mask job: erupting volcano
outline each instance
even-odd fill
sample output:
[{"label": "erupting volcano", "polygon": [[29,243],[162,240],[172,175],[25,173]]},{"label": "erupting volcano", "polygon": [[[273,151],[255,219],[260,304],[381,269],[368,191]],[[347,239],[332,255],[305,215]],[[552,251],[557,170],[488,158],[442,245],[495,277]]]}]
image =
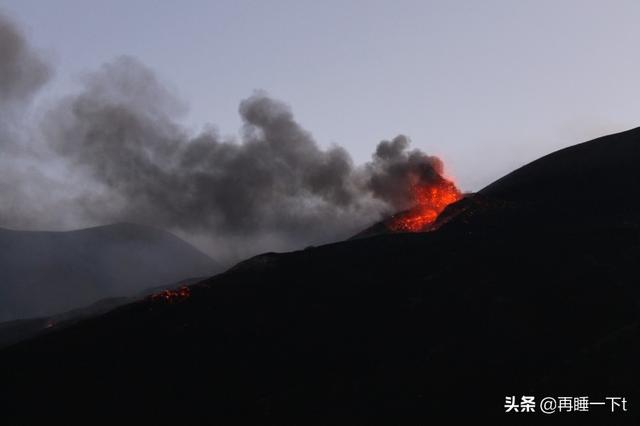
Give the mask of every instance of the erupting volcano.
[{"label": "erupting volcano", "polygon": [[387,226],[391,230],[395,232],[418,232],[428,230],[431,225],[435,222],[438,216],[448,205],[458,201],[461,197],[461,193],[453,182],[440,176],[437,182],[425,184],[426,183],[416,184],[412,185],[412,195],[414,202],[414,207],[408,211],[399,214],[393,217]]}]

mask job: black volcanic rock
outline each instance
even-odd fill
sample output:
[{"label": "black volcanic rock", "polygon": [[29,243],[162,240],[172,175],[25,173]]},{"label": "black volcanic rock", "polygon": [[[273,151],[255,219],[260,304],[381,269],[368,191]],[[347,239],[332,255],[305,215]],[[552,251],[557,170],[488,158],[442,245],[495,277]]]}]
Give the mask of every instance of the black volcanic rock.
[{"label": "black volcanic rock", "polygon": [[554,152],[512,172],[483,189],[480,193],[490,197],[527,202],[553,202],[561,205],[570,202],[581,202],[594,203],[610,200],[618,204],[634,197],[640,183],[640,174],[637,169],[640,158],[640,127],[631,130],[603,137]]},{"label": "black volcanic rock", "polygon": [[[189,296],[170,300],[147,299],[0,351],[0,390],[6,418],[24,423],[62,419],[68,423],[128,421],[150,424],[173,419],[180,424],[229,423],[294,425],[357,424],[529,424],[622,425],[639,423],[640,413],[633,408],[639,400],[640,302],[640,205],[633,198],[640,176],[640,169],[630,166],[640,158],[640,131],[634,130],[564,150],[533,163],[482,190],[433,233],[379,235],[290,253],[258,256],[204,282],[193,285]],[[536,407],[536,413],[504,414],[505,396],[589,396],[594,402],[612,395],[629,399],[629,413],[612,413],[605,407],[592,406],[589,413],[566,413],[544,416]]]},{"label": "black volcanic rock", "polygon": [[562,222],[564,226],[588,226],[604,224],[639,223],[640,199],[637,195],[640,188],[640,127],[628,131],[608,136],[560,150],[539,159],[507,175],[481,190],[479,194],[489,199],[505,201],[514,204],[525,206],[529,213],[539,215],[541,224],[549,221]]},{"label": "black volcanic rock", "polygon": [[220,270],[216,262],[185,242],[167,232],[144,226],[125,223],[66,232],[14,231],[0,228],[0,321],[55,314],[88,305],[101,299],[112,297],[132,296],[147,288],[171,284],[184,278],[210,275]]}]

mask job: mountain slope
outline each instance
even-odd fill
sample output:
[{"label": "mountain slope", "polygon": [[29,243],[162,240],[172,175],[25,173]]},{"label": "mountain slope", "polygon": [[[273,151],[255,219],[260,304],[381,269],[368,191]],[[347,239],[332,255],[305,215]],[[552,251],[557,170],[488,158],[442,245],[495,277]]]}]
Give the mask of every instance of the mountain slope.
[{"label": "mountain slope", "polygon": [[49,315],[84,306],[104,298],[134,295],[149,287],[171,284],[181,279],[194,276],[211,275],[221,269],[215,262],[185,242],[166,232],[150,227],[125,223],[66,232],[47,232],[0,230],[0,321],[39,316]]},{"label": "mountain slope", "polygon": [[[434,225],[439,226],[460,215],[459,220],[469,221],[482,215],[482,220],[492,220],[496,226],[500,223],[497,217],[490,219],[487,214],[508,215],[513,219],[522,214],[523,226],[546,226],[551,222],[565,226],[590,226],[596,223],[622,223],[630,219],[635,220],[634,212],[640,211],[640,200],[636,195],[640,186],[640,174],[637,169],[640,162],[640,128],[635,128],[627,131],[602,137],[557,151],[536,160],[506,175],[474,194],[465,194],[464,198],[448,206]],[[393,219],[389,218],[364,230],[352,238],[360,238],[390,233],[387,224]],[[514,210],[521,211],[517,215]]]},{"label": "mountain slope", "polygon": [[[636,190],[640,172],[625,165],[640,160],[640,131],[634,130],[568,149],[536,162],[486,188],[433,233],[378,235],[285,254],[267,254],[245,261],[225,273],[190,287],[190,293],[168,299],[150,298],[0,351],[0,386],[9,419],[32,420],[46,414],[48,420],[62,418],[71,423],[122,418],[147,422],[177,419],[182,424],[199,424],[205,420],[229,423],[229,418],[249,424],[426,424],[445,417],[450,425],[454,418],[472,416],[475,423],[502,424],[638,424],[639,412],[615,413],[595,407],[588,413],[505,415],[504,396],[590,396],[594,402],[618,395],[637,402],[640,357],[638,264],[640,260],[640,207],[626,198]],[[611,140],[620,162],[611,157],[597,179],[581,180],[580,176],[595,170],[580,158],[597,158]],[[566,183],[557,179],[565,173],[557,168],[572,168]],[[584,205],[597,205],[603,199],[606,207],[585,211]],[[552,181],[556,196],[537,188],[545,188]]]}]

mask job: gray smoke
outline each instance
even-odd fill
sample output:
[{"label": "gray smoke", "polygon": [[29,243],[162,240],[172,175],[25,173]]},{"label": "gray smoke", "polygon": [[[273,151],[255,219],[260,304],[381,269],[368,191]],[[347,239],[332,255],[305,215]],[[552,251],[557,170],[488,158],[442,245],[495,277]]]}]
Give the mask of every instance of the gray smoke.
[{"label": "gray smoke", "polygon": [[[33,96],[46,82],[50,76],[50,67],[28,43],[24,36],[12,22],[5,16],[0,13],[0,148],[6,152],[10,150],[13,155],[20,149],[20,145],[22,132],[17,131],[17,127],[23,122],[24,113]],[[3,155],[0,160],[4,159]]]},{"label": "gray smoke", "polygon": [[[80,91],[61,100],[45,114],[39,128],[43,148],[54,151],[56,161],[67,170],[63,178],[66,198],[62,207],[59,200],[36,200],[41,205],[57,205],[46,209],[49,216],[61,215],[79,225],[127,221],[153,225],[176,232],[208,247],[218,258],[240,256],[271,249],[282,250],[344,238],[377,220],[383,215],[411,206],[410,184],[440,180],[442,165],[440,161],[417,150],[408,151],[409,140],[403,136],[379,144],[370,163],[355,167],[347,151],[337,146],[322,150],[310,134],[298,124],[288,106],[259,92],[241,102],[239,110],[243,125],[239,140],[222,139],[213,128],[193,136],[179,121],[185,108],[147,67],[132,57],[120,57],[85,77]],[[26,77],[16,80],[17,88],[1,88],[10,93],[27,93],[27,81],[34,88],[43,81],[41,61],[21,58]],[[0,218],[16,218],[3,207]],[[38,222],[32,210],[29,219]]]},{"label": "gray smoke", "polygon": [[395,212],[412,208],[413,199],[411,191],[413,187],[417,185],[437,182],[443,180],[443,162],[437,157],[427,155],[418,149],[409,151],[409,139],[402,134],[389,141],[383,141],[379,143],[373,156],[373,160],[365,166],[368,179],[367,188],[379,199],[384,200]]},{"label": "gray smoke", "polygon": [[40,53],[32,47],[16,25],[8,18],[0,13],[0,226],[26,226],[35,221],[39,207],[34,201],[41,198],[46,199],[51,193],[50,189],[53,185],[40,166],[40,157],[42,150],[36,149],[31,142],[32,121],[30,106],[39,89],[50,79],[51,69]]},{"label": "gray smoke", "polygon": [[0,13],[0,104],[3,108],[28,101],[35,92],[50,78],[50,68],[28,44],[25,38],[11,21],[5,16]]}]

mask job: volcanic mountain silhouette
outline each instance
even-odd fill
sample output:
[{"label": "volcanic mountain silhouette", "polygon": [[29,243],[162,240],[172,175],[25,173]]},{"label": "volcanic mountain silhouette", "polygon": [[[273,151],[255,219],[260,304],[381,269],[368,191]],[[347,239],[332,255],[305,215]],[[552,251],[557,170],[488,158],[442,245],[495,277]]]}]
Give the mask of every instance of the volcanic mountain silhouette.
[{"label": "volcanic mountain silhouette", "polygon": [[65,419],[66,423],[123,419],[149,424],[175,418],[182,424],[195,424],[205,420],[251,424],[429,424],[455,424],[455,418],[473,417],[475,424],[538,424],[556,421],[565,424],[637,424],[640,412],[611,413],[609,407],[592,406],[589,413],[566,413],[549,416],[537,413],[504,413],[505,396],[589,396],[593,402],[616,396],[638,401],[640,341],[639,319],[640,203],[637,196],[640,178],[640,128],[561,150],[519,169],[444,211],[446,218],[435,232],[378,235],[290,253],[261,255],[241,263],[225,273],[191,286],[190,296],[167,301],[152,297],[0,351],[0,388],[5,416],[27,423],[45,415],[47,420]]},{"label": "volcanic mountain silhouette", "polygon": [[181,279],[196,276],[208,276],[221,270],[218,264],[190,245],[169,233],[155,228],[135,224],[122,223],[66,232],[17,231],[0,229],[0,321],[55,314],[84,306],[108,297],[132,296],[148,288],[171,284]]}]

